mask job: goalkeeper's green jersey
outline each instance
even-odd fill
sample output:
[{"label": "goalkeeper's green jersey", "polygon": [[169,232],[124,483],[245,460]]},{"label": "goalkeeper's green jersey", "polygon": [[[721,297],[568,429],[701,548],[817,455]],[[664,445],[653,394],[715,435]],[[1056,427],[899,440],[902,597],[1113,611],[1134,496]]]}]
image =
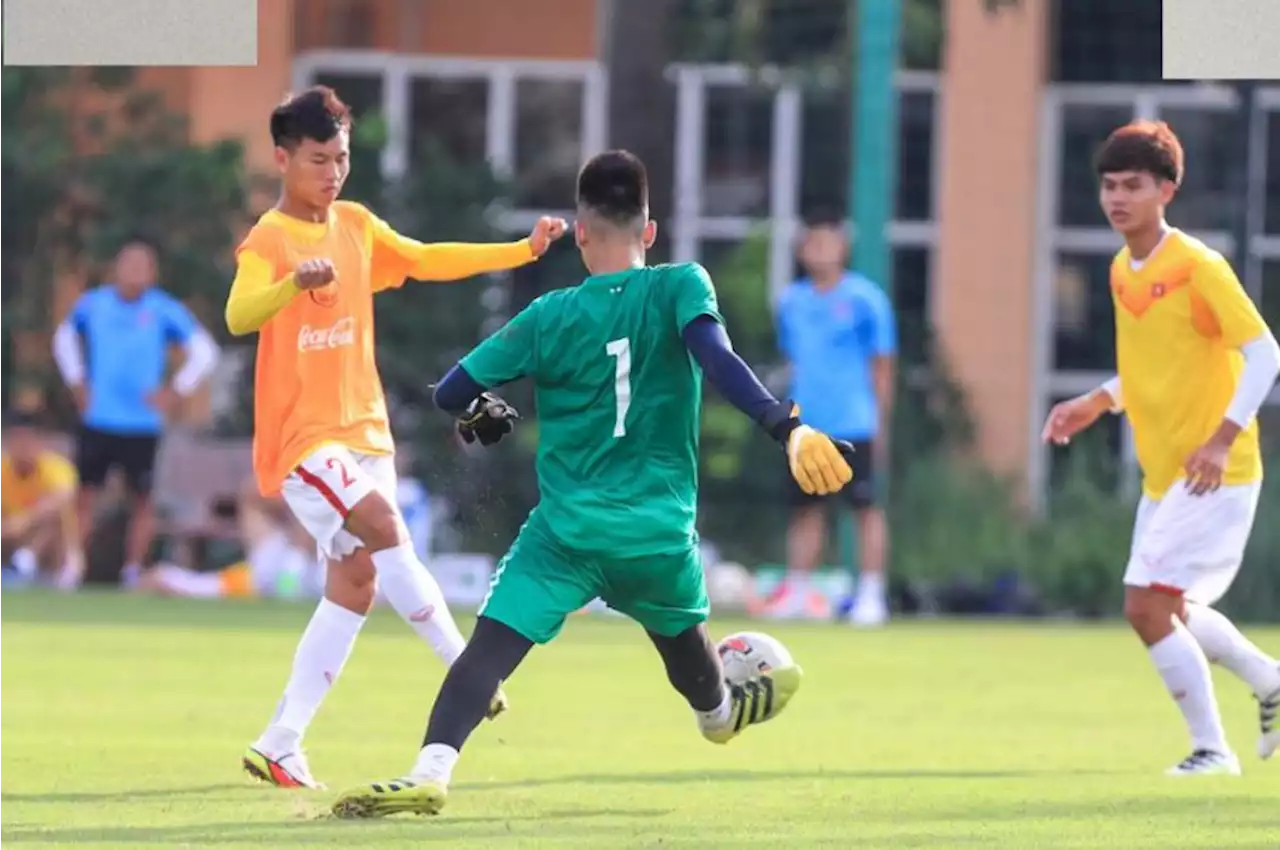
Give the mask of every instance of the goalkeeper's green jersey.
[{"label": "goalkeeper's green jersey", "polygon": [[706,270],[696,263],[646,267],[590,277],[576,287],[549,292],[536,300],[462,360],[462,366],[475,381],[491,389],[524,376],[534,380],[539,442],[536,465],[541,500],[535,510],[564,545],[584,552],[623,558],[676,552],[694,546],[702,373],[683,343],[682,332],[687,324],[703,314],[721,321],[714,289]]}]

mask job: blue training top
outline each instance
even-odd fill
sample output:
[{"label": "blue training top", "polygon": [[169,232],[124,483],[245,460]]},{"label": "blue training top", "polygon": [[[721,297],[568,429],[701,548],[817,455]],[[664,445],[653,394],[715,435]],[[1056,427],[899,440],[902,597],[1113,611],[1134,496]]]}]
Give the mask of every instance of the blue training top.
[{"label": "blue training top", "polygon": [[162,290],[151,288],[135,300],[124,300],[114,286],[105,285],[82,294],[68,318],[84,345],[89,398],[83,421],[87,427],[114,434],[147,436],[160,434],[164,418],[147,400],[163,385],[168,359],[168,348],[173,345],[185,345],[196,331],[198,323],[184,305]]}]

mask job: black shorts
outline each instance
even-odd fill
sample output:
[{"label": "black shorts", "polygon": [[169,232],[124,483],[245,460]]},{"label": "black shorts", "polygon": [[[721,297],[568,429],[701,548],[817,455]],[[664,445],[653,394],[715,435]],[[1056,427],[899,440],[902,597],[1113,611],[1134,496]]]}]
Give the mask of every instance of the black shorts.
[{"label": "black shorts", "polygon": [[82,426],[78,438],[76,456],[76,465],[81,484],[90,487],[103,487],[111,470],[118,467],[122,472],[129,490],[133,495],[143,496],[150,495],[159,439],[158,435],[125,435],[113,434]]},{"label": "black shorts", "polygon": [[826,500],[833,499],[840,501],[857,510],[865,509],[874,506],[876,502],[876,491],[875,472],[872,443],[870,440],[850,440],[855,450],[850,462],[853,473],[853,480],[838,493],[830,495],[816,495],[806,494],[799,486],[788,472],[786,482],[788,502],[793,507],[798,508],[821,503]]}]

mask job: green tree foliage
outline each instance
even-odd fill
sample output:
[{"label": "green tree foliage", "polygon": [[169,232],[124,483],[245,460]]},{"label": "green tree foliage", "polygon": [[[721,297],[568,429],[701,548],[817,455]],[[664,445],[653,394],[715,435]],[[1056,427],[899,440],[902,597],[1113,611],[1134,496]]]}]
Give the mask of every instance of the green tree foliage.
[{"label": "green tree foliage", "polygon": [[[200,146],[189,142],[183,120],[169,111],[158,95],[128,86],[134,77],[130,69],[105,69],[91,72],[60,68],[4,68],[3,73],[3,231],[4,319],[7,331],[16,325],[24,332],[48,332],[52,323],[52,282],[59,272],[84,263],[94,283],[123,238],[132,233],[150,234],[160,241],[162,282],[166,288],[191,302],[199,314],[219,310],[232,272],[231,248],[246,214],[247,184],[240,144],[228,140]],[[53,374],[46,366],[13,377],[48,388]],[[68,110],[69,101],[87,102],[86,94],[101,104],[92,110]]]},{"label": "green tree foliage", "polygon": [[[853,64],[852,23],[858,0],[677,0],[670,24],[670,37],[674,57],[680,61],[712,63],[737,62],[753,66],[778,65],[826,84],[845,81]],[[908,69],[938,69],[943,30],[941,0],[902,0],[902,65]]]}]

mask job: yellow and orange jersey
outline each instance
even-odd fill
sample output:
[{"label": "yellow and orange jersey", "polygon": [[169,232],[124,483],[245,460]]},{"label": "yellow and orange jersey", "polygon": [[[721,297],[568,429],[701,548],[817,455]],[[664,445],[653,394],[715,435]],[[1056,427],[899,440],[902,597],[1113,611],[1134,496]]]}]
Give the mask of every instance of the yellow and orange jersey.
[{"label": "yellow and orange jersey", "polygon": [[[1111,267],[1110,282],[1115,311],[1118,369],[1124,406],[1134,430],[1137,457],[1144,474],[1144,493],[1157,500],[1184,475],[1183,464],[1219,427],[1238,383],[1243,364],[1240,346],[1266,333],[1266,325],[1229,264],[1220,254],[1180,230],[1172,230],[1147,260],[1134,264],[1127,247],[1117,253]],[[1263,475],[1256,420],[1250,422],[1233,444],[1223,479],[1227,485],[1257,482]]]},{"label": "yellow and orange jersey", "polygon": [[38,455],[33,469],[27,474],[20,474],[7,453],[0,457],[0,515],[7,518],[26,512],[47,497],[67,494],[75,490],[78,484],[78,477],[75,467],[68,459],[51,450],[44,450]]},{"label": "yellow and orange jersey", "polygon": [[[337,442],[356,452],[383,454],[394,451],[385,400],[375,360],[372,295],[401,285],[407,276],[425,280],[455,280],[482,273],[516,267],[535,259],[527,239],[502,245],[424,244],[400,235],[363,206],[349,202],[333,203],[326,222],[308,222],[271,210],[262,216],[237,249],[237,274],[226,307],[227,324],[234,334],[260,331],[255,380],[254,470],[260,492],[272,496],[299,461],[320,445]],[[337,278],[323,289],[302,292],[295,284],[292,273],[300,262],[317,257],[333,262]]]}]

